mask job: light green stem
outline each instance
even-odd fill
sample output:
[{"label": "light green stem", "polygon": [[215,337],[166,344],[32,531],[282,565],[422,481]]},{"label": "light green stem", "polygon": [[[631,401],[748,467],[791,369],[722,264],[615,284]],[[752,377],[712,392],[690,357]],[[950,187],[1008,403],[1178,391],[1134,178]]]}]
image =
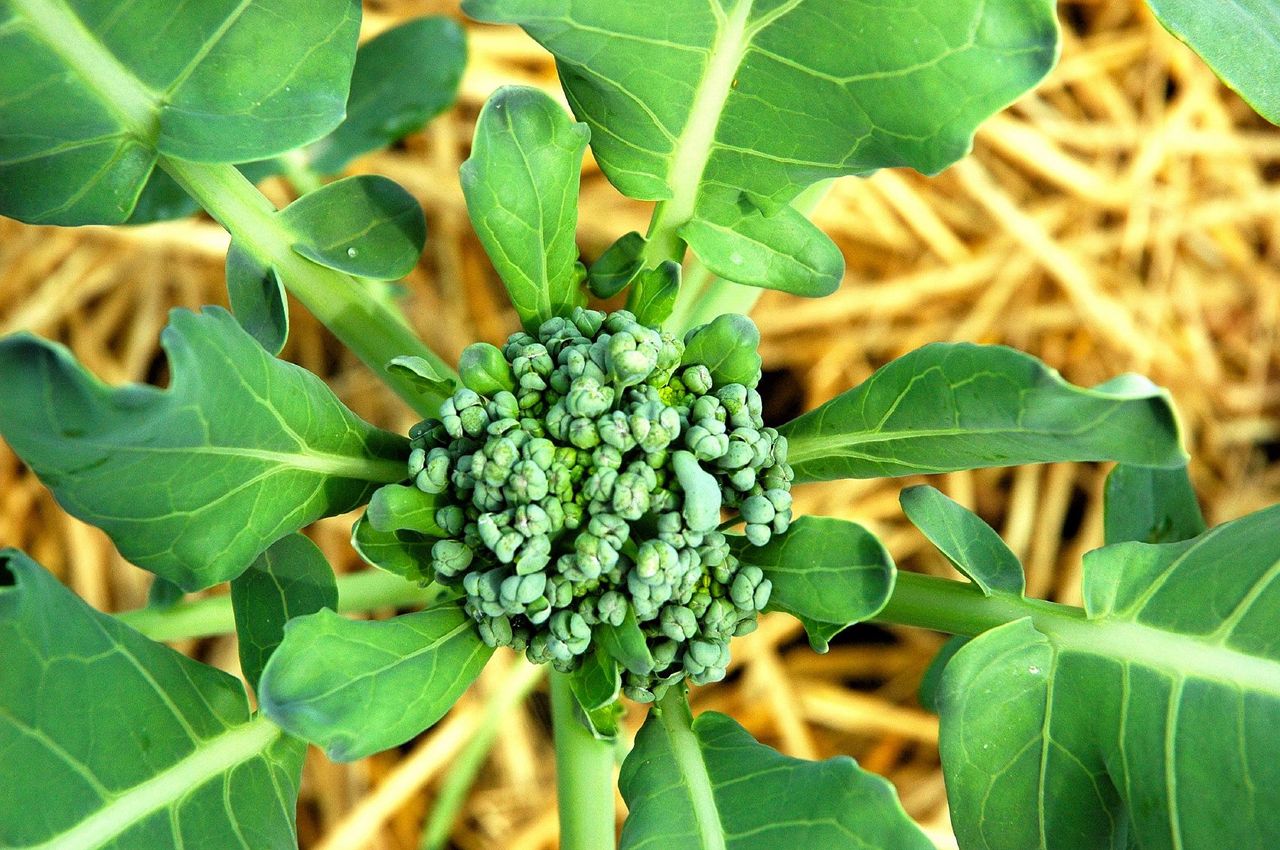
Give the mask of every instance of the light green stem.
[{"label": "light green stem", "polygon": [[456,757],[436,797],[434,806],[424,828],[420,846],[421,850],[444,850],[454,823],[479,770],[488,756],[500,727],[514,707],[523,701],[542,678],[547,669],[545,665],[534,665],[521,658],[516,662],[497,692],[490,695],[481,723],[463,749]]},{"label": "light green stem", "polygon": [[973,636],[1009,622],[1030,617],[1037,629],[1047,634],[1055,631],[1057,626],[1069,626],[1086,620],[1084,609],[1037,599],[1028,599],[1005,593],[994,593],[987,597],[972,583],[899,571],[890,599],[873,620],[884,623],[913,626],[965,636]]},{"label": "light green stem", "polygon": [[273,205],[234,166],[202,164],[161,157],[160,164],[192,196],[229,231],[235,241],[278,272],[286,288],[405,401],[423,416],[434,416],[445,396],[438,392],[426,390],[402,375],[386,372],[385,365],[396,356],[413,355],[425,358],[444,375],[454,375],[453,370],[368,292],[359,281],[348,275],[316,264],[292,250],[295,237],[282,225]]},{"label": "light green stem", "polygon": [[[229,633],[236,630],[230,595],[218,595],[162,607],[149,607],[122,612],[116,615],[124,623],[156,641],[174,641]],[[339,611],[346,613],[366,612],[383,608],[428,606],[452,594],[448,588],[433,584],[424,588],[393,574],[377,569],[338,576]]]},{"label": "light green stem", "polygon": [[613,795],[615,751],[611,744],[596,739],[577,716],[568,675],[552,672],[550,677],[557,774],[557,790],[561,833],[559,850],[612,850],[616,844],[616,827]]}]

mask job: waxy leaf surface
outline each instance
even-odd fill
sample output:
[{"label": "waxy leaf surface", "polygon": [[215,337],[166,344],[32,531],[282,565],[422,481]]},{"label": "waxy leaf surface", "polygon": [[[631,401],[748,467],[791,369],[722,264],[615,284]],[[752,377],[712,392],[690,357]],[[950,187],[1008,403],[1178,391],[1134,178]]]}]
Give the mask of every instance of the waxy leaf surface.
[{"label": "waxy leaf surface", "polygon": [[365,423],[343,406],[321,380],[298,366],[273,358],[221,308],[210,307],[200,314],[175,309],[161,340],[173,371],[169,390],[134,384],[111,388],[90,375],[64,347],[24,333],[0,340],[0,375],[7,397],[0,409],[0,434],[51,490],[67,512],[106,531],[127,559],[192,591],[238,576],[269,544],[323,516],[346,512],[366,500],[378,484],[403,479],[407,441]]},{"label": "waxy leaf surface", "polygon": [[[781,848],[864,848],[868,850],[932,850],[933,845],[903,811],[891,784],[884,778],[860,769],[850,757],[840,757],[814,762],[788,757],[758,742],[732,718],[712,711],[701,714],[689,725],[687,705],[674,705],[665,700],[663,715],[651,712],[622,768],[618,784],[630,811],[621,836],[621,850],[645,848],[679,848],[691,850],[777,850]],[[677,711],[684,712],[685,718],[664,716]]]},{"label": "waxy leaf surface", "polygon": [[1216,527],[1193,540],[1167,544],[1123,543],[1091,552],[1084,559],[1084,591],[1087,619],[1042,613],[995,628],[973,639],[947,664],[938,698],[942,723],[940,747],[959,846],[1011,850],[1039,847],[1049,850],[1248,848],[1260,850],[1280,846],[1280,632],[1280,506]]},{"label": "waxy leaf surface", "polygon": [[967,153],[977,125],[1041,80],[1056,58],[1057,30],[1050,0],[928,0],[905,5],[855,0],[672,0],[657,8],[647,0],[465,0],[463,10],[480,20],[519,24],[556,56],[562,83],[575,114],[590,127],[594,156],[612,183],[629,197],[666,202],[659,222],[675,228],[712,270],[725,279],[812,295],[828,293],[840,279],[839,254],[820,231],[792,212],[773,227],[764,225],[805,188],[820,180],[903,165],[934,174]]},{"label": "waxy leaf surface", "polygon": [[1176,467],[1186,462],[1168,392],[1135,375],[1124,375],[1091,389],[1073,386],[1035,358],[1006,347],[936,343],[922,347],[880,368],[865,382],[778,429],[790,442],[789,460],[799,481],[895,476],[1043,462],[1112,460],[1155,467]]},{"label": "waxy leaf surface", "polygon": [[995,530],[979,517],[935,488],[926,485],[904,489],[900,495],[900,502],[907,517],[952,564],[979,587],[986,596],[997,590],[1022,596],[1026,587],[1021,562]]},{"label": "waxy leaf surface", "polygon": [[41,567],[14,549],[0,552],[0,762],[0,847],[69,850],[215,846],[232,850],[296,850],[293,818],[305,746],[262,717],[252,717],[242,684],[233,677],[150,640],[107,615],[94,611]]},{"label": "waxy leaf surface", "polygon": [[242,673],[251,686],[256,688],[266,662],[282,640],[285,626],[290,619],[315,612],[323,608],[338,609],[338,593],[334,573],[322,552],[311,540],[296,532],[278,540],[254,560],[247,570],[231,582],[231,593]]},{"label": "waxy leaf surface", "polygon": [[0,79],[0,213],[26,221],[62,224],[117,223],[126,220],[160,155],[202,162],[234,163],[269,157],[317,140],[342,120],[355,56],[361,9],[358,0],[209,0],[177,6],[165,0],[8,0],[0,5],[0,54],[7,58]]},{"label": "waxy leaf surface", "polygon": [[1104,492],[1104,538],[1108,544],[1126,542],[1166,543],[1190,539],[1204,532],[1207,528],[1185,466],[1168,469],[1159,469],[1119,464],[1108,475]]},{"label": "waxy leaf surface", "polygon": [[483,107],[476,128],[471,155],[460,171],[467,208],[474,228],[527,329],[585,303],[575,238],[580,171],[588,136],[587,127],[574,121],[562,108],[541,91],[525,87],[504,87],[492,95]]},{"label": "waxy leaf surface", "polygon": [[283,642],[272,656],[260,681],[259,698],[264,712],[291,733],[323,747],[332,760],[352,761],[403,743],[440,719],[474,680],[494,651],[480,640],[474,623],[458,604],[451,602],[384,621],[351,621],[327,609],[289,622]]},{"label": "waxy leaf surface", "polygon": [[773,585],[767,609],[789,612],[804,624],[811,645],[817,652],[825,652],[831,638],[850,625],[871,618],[883,607],[893,589],[896,568],[888,552],[875,536],[857,523],[830,517],[803,516],[796,519],[785,534],[775,535],[763,548],[747,545],[744,538],[731,537],[734,552],[743,564],[759,566]]}]

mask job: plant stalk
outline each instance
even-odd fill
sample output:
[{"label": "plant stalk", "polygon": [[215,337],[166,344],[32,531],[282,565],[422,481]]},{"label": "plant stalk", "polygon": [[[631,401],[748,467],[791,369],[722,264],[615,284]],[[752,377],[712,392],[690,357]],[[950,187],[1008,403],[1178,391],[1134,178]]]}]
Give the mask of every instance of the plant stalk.
[{"label": "plant stalk", "polygon": [[[168,642],[231,633],[235,628],[230,594],[205,597],[164,607],[148,607],[117,613],[117,618],[153,640]],[[338,611],[345,613],[361,613],[384,608],[428,606],[442,600],[452,593],[450,589],[434,584],[424,588],[391,573],[373,569],[337,577],[339,602]]]},{"label": "plant stalk", "polygon": [[615,750],[611,744],[596,739],[577,716],[568,675],[552,671],[550,678],[557,775],[557,789],[560,825],[560,850],[612,850],[616,845],[616,824],[613,789],[614,785]]},{"label": "plant stalk", "polygon": [[898,572],[891,597],[883,609],[873,618],[873,622],[912,626],[971,637],[1012,621],[1030,617],[1037,629],[1047,634],[1053,633],[1056,626],[1078,623],[1087,619],[1084,610],[1074,606],[996,592],[987,597],[972,583],[906,572]]},{"label": "plant stalk", "polygon": [[424,357],[443,374],[454,375],[452,368],[412,333],[408,327],[374,298],[361,282],[347,274],[318,265],[292,250],[296,237],[282,225],[271,202],[233,166],[202,164],[161,157],[160,165],[220,223],[249,252],[277,270],[286,288],[388,385],[420,415],[435,416],[445,396],[441,393],[423,388],[401,375],[386,372],[385,365],[400,354]]}]

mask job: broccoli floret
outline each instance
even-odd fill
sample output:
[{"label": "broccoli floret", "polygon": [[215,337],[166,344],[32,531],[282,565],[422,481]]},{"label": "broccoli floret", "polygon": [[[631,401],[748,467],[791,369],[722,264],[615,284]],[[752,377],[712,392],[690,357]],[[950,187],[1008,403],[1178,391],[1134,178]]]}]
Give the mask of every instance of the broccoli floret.
[{"label": "broccoli floret", "polygon": [[608,314],[579,308],[568,318],[551,318],[533,334],[514,333],[501,349],[482,344],[461,359],[462,386],[443,404],[439,418],[422,421],[411,432],[410,477],[418,488],[437,497],[436,523],[448,536],[434,544],[430,568],[437,581],[462,587],[466,608],[486,644],[523,650],[529,659],[571,672],[595,646],[598,628],[618,627],[633,614],[656,665],[650,674],[624,673],[624,690],[633,700],[650,701],[677,681],[714,682],[725,676],[730,638],[754,630],[758,613],[768,602],[771,584],[757,567],[741,567],[719,526],[724,509],[740,514],[748,542],[759,547],[787,529],[792,517],[786,440],[762,422],[757,373],[748,383],[716,383],[707,364],[683,363],[685,344],[639,322],[626,310]]}]

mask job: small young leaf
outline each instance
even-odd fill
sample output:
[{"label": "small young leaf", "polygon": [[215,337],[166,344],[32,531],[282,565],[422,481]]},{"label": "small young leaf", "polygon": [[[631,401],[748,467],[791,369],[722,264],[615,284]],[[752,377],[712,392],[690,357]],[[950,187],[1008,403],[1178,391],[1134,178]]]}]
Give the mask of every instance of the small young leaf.
[{"label": "small young leaf", "polygon": [[1177,467],[1185,463],[1177,422],[1168,393],[1139,376],[1125,375],[1091,389],[1073,386],[1035,358],[1006,347],[937,343],[922,347],[881,367],[865,382],[778,429],[789,441],[789,459],[798,481],[895,476],[1043,462],[1115,460],[1144,466]]},{"label": "small young leaf", "polygon": [[365,513],[353,525],[351,543],[357,554],[369,564],[420,584],[430,580],[431,550],[437,539],[411,532],[403,531],[384,532],[376,530],[369,521]]},{"label": "small young leaf", "polygon": [[647,676],[654,670],[656,663],[649,649],[646,639],[637,622],[634,611],[628,606],[624,621],[618,626],[613,626],[608,623],[601,623],[594,628],[594,636],[602,648],[627,670],[639,676]]},{"label": "small young leaf", "polygon": [[300,367],[272,358],[222,308],[208,307],[200,315],[176,309],[161,339],[173,372],[169,390],[133,384],[111,389],[86,372],[63,347],[24,333],[0,340],[0,376],[7,398],[0,408],[0,432],[71,514],[106,531],[127,559],[192,591],[235,577],[271,543],[321,517],[349,511],[366,500],[378,484],[404,479],[407,440],[374,428],[347,410],[318,378]]},{"label": "small young leaf", "polygon": [[837,289],[844,274],[844,258],[838,247],[801,213],[786,205],[766,218],[757,208],[744,211],[734,204],[715,204],[682,227],[680,233],[700,260],[716,275],[730,282],[776,290],[809,297],[827,296]]},{"label": "small young leaf", "polygon": [[752,388],[758,384],[762,360],[758,352],[760,337],[756,324],[746,316],[738,314],[723,314],[707,324],[691,330],[685,337],[686,346],[682,364],[702,364],[708,367],[716,386],[738,382]]},{"label": "small young leaf", "polygon": [[503,87],[489,98],[479,116],[470,158],[462,165],[461,180],[470,218],[525,327],[531,329],[553,316],[568,314],[572,308],[586,303],[580,285],[575,234],[581,162],[589,134],[584,124],[574,123],[562,108],[539,90],[525,87]]},{"label": "small young leaf", "polygon": [[659,327],[673,313],[681,280],[681,268],[679,264],[667,259],[653,269],[645,270],[638,275],[627,302],[627,309],[634,314],[639,322],[650,327]]},{"label": "small young leaf", "polygon": [[182,588],[170,581],[159,576],[154,576],[148,591],[147,608],[163,609],[168,608],[182,600],[185,594]]},{"label": "small young leaf", "polygon": [[289,317],[285,290],[277,272],[257,259],[233,241],[227,255],[225,269],[229,300],[234,315],[243,328],[260,343],[269,354],[278,355],[286,342],[289,329]]},{"label": "small young leaf", "polygon": [[455,382],[443,374],[432,364],[423,357],[408,355],[401,355],[390,360],[385,367],[388,372],[398,374],[407,378],[423,390],[448,395],[452,393],[455,387]]},{"label": "small young leaf", "polygon": [[619,721],[624,711],[618,700],[621,690],[621,672],[618,664],[610,654],[598,647],[595,651],[586,657],[581,667],[570,675],[569,685],[586,724],[596,738],[602,740],[615,740],[619,730]]},{"label": "small young leaf", "polygon": [[995,530],[980,518],[935,488],[926,484],[904,489],[900,495],[900,502],[906,516],[955,567],[972,581],[989,597],[994,590],[1022,596],[1025,590],[1025,579],[1021,563]]},{"label": "small young leaf", "polygon": [[727,850],[778,850],[782,848],[864,848],[868,850],[931,850],[934,846],[905,813],[892,787],[885,778],[860,769],[850,757],[842,756],[815,762],[788,757],[754,740],[749,732],[728,716],[714,712],[701,713],[691,724],[686,702],[676,706],[666,699],[661,712],[651,711],[620,771],[619,787],[630,811],[621,835],[621,850],[636,850],[641,847],[692,848],[718,847]]},{"label": "small young leaf", "polygon": [[1280,87],[1276,83],[1275,68],[1280,65],[1280,11],[1272,0],[1234,0],[1218,3],[1203,3],[1196,0],[1146,0],[1162,25],[1202,57],[1219,77],[1261,115],[1274,124],[1280,124]]},{"label": "small young leaf", "polygon": [[426,238],[426,224],[422,209],[414,198],[394,181],[378,175],[359,175],[328,184],[300,198],[279,214],[282,222],[295,236],[295,252],[317,263],[355,276],[383,280],[394,280],[409,274],[417,264]]},{"label": "small young leaf", "polygon": [[500,391],[514,391],[517,387],[509,364],[499,349],[491,344],[482,342],[473,343],[463,350],[459,360],[459,373],[463,385],[482,396],[489,397]]},{"label": "small young leaf", "polygon": [[118,223],[127,219],[160,154],[201,162],[233,163],[270,157],[313,141],[335,128],[343,116],[356,50],[361,7],[350,0],[257,0],[253,3],[207,2],[184,6],[178,15],[149,3],[47,1],[0,5],[0,55],[7,57],[6,71],[0,78],[0,164],[0,213],[27,221],[63,224]]},{"label": "small young leaf", "polygon": [[591,265],[588,272],[587,283],[592,294],[601,299],[610,298],[625,289],[643,269],[643,260],[641,256],[646,244],[644,237],[637,232],[632,231],[619,238]]},{"label": "small young leaf", "polygon": [[457,23],[443,16],[415,18],[389,29],[361,45],[356,55],[345,119],[332,133],[306,149],[313,169],[323,174],[337,174],[358,156],[387,146],[420,128],[454,102],[466,60],[465,34]]},{"label": "small young leaf", "polygon": [[829,517],[802,516],[795,520],[786,533],[774,536],[763,548],[749,545],[744,538],[730,537],[734,552],[742,563],[760,567],[773,586],[767,609],[789,612],[804,624],[812,649],[826,653],[831,638],[850,625],[869,619],[883,607],[893,589],[896,568],[884,545],[871,533],[857,523]]},{"label": "small young leaf", "polygon": [[1206,526],[1185,466],[1168,469],[1156,469],[1120,464],[1107,477],[1104,498],[1104,540],[1109,544],[1134,541],[1152,543],[1170,543],[1192,538],[1204,532]]},{"label": "small young leaf", "polygon": [[716,479],[700,465],[696,457],[690,451],[675,451],[672,457],[672,466],[683,494],[682,514],[686,525],[692,532],[701,533],[713,530],[719,521],[722,504],[722,493]]},{"label": "small young leaf", "polygon": [[387,484],[373,493],[366,515],[367,519],[374,529],[381,532],[410,531],[438,538],[449,537],[448,533],[438,525],[435,518],[437,510],[444,504],[437,496],[428,494],[414,487],[397,484]]},{"label": "small young leaf", "polygon": [[326,608],[337,609],[338,591],[333,571],[320,549],[305,536],[295,533],[278,540],[257,558],[246,571],[231,581],[231,594],[242,672],[251,686],[256,688],[264,665],[282,640],[285,626],[290,619]]},{"label": "small young leaf", "polygon": [[334,761],[351,761],[405,742],[440,719],[477,676],[494,651],[482,642],[474,624],[457,603],[452,602],[382,621],[352,621],[325,609],[289,622],[282,643],[269,660],[260,681],[259,697],[263,712],[293,734],[321,746]]},{"label": "small young leaf", "polygon": [[252,716],[240,681],[150,640],[110,616],[93,610],[27,556],[12,549],[0,551],[0,753],[0,846],[8,848],[64,848],[241,847],[243,836],[253,836],[254,850],[296,850],[294,815],[305,747],[264,718]]}]

